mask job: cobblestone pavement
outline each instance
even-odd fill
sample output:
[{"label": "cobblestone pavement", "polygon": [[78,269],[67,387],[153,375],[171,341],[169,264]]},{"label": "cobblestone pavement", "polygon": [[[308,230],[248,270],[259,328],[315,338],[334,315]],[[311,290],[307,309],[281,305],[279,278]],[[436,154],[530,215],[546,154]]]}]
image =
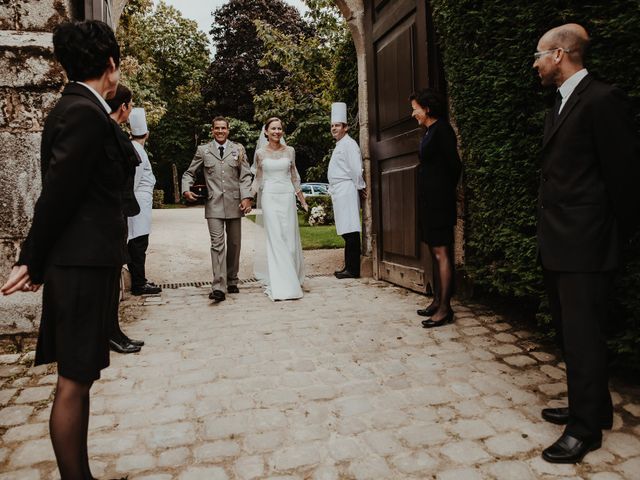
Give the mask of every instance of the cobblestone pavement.
[{"label": "cobblestone pavement", "polygon": [[[456,324],[429,331],[419,328],[415,310],[424,303],[424,297],[390,285],[366,279],[340,282],[330,277],[309,278],[304,299],[290,302],[270,302],[255,284],[243,285],[240,293],[215,306],[209,303],[206,288],[165,289],[161,296],[126,300],[126,332],[147,342],[140,355],[112,355],[112,365],[93,387],[89,450],[95,475],[101,478],[207,480],[230,479],[480,479],[578,478],[601,479],[640,478],[640,402],[631,390],[615,392],[616,413],[613,431],[605,433],[603,449],[588,455],[582,465],[553,466],[539,459],[540,450],[556,439],[562,428],[542,422],[538,414],[543,405],[561,405],[566,386],[561,362],[534,342],[530,334],[474,305],[456,305]],[[1,356],[0,361],[0,479],[57,479],[54,458],[46,430],[55,377],[50,367],[29,368],[33,353]]]}]

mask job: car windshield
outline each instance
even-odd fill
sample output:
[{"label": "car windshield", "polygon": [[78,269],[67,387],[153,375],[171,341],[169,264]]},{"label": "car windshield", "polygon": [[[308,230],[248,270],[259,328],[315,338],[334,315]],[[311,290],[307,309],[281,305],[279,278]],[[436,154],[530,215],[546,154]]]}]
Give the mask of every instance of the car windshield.
[{"label": "car windshield", "polygon": [[314,190],[318,191],[320,193],[328,193],[328,190],[326,186],[322,185],[316,185],[315,187],[314,185]]}]

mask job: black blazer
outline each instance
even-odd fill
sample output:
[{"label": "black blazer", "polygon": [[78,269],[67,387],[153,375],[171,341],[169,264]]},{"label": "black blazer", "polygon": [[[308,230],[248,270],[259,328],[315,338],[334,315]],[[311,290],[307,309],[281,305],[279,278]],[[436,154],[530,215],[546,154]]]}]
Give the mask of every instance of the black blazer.
[{"label": "black blazer", "polygon": [[46,267],[50,264],[72,266],[121,266],[124,262],[124,238],[126,234],[126,223],[123,214],[122,190],[125,179],[125,165],[114,129],[115,125],[97,98],[85,87],[76,83],[69,83],[65,88],[59,101],[47,117],[42,135],[41,152],[42,191],[36,204],[31,228],[21,250],[18,264],[26,265],[33,283],[43,283]]},{"label": "black blazer", "polygon": [[140,159],[128,136],[116,122],[112,120],[115,126],[114,128],[125,166],[125,181],[122,192],[123,202],[123,212],[126,217],[132,217],[140,214],[140,207],[135,196],[134,189],[136,167],[141,163]]},{"label": "black blazer", "polygon": [[420,222],[424,227],[433,228],[452,226],[456,224],[457,217],[456,204],[456,189],[461,173],[462,165],[458,154],[456,134],[450,124],[444,119],[439,119],[430,126],[428,132],[422,139],[419,152],[420,164],[418,170],[418,193]]},{"label": "black blazer", "polygon": [[633,194],[639,183],[640,145],[628,98],[621,90],[601,82],[588,75],[578,85],[568,99],[558,119],[554,121],[552,111],[546,117],[542,153],[542,164],[537,209],[537,236],[539,257],[544,268],[555,271],[572,272],[592,272],[613,270],[618,267],[620,243],[634,230],[639,215],[637,198]]}]

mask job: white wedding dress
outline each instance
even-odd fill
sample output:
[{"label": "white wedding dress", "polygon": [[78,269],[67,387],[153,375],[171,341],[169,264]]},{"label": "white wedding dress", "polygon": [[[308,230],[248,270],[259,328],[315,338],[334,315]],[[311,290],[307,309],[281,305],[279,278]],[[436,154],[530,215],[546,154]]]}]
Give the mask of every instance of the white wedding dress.
[{"label": "white wedding dress", "polygon": [[303,296],[302,286],[304,282],[304,263],[300,239],[295,194],[300,188],[299,176],[295,164],[295,150],[288,146],[279,151],[273,151],[265,146],[256,152],[256,173],[253,190],[258,194],[258,206],[262,211],[262,220],[265,236],[265,250],[263,255],[256,248],[256,255],[265,258],[257,258],[255,264],[255,275],[264,285],[266,294],[273,300],[299,299]]}]

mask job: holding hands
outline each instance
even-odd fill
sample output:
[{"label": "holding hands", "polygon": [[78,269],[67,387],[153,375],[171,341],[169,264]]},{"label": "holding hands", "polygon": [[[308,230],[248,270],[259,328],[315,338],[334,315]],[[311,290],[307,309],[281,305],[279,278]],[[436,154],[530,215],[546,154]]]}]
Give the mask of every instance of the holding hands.
[{"label": "holding hands", "polygon": [[250,213],[252,209],[252,198],[244,198],[239,205],[239,207],[243,214],[245,214],[245,215]]}]

